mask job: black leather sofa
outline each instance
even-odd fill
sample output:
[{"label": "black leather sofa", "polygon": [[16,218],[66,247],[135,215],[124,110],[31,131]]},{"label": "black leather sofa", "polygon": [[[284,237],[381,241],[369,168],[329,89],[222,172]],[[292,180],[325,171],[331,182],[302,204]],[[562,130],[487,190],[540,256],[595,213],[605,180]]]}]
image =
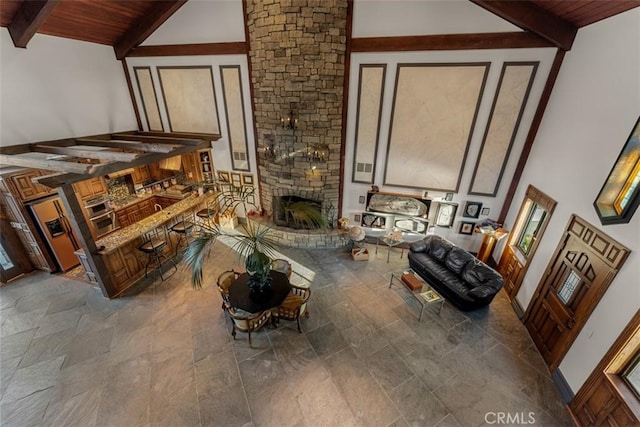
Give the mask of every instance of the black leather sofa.
[{"label": "black leather sofa", "polygon": [[434,235],[429,235],[422,240],[411,243],[408,257],[410,267],[439,293],[448,300],[463,311],[470,311],[488,305],[503,285],[503,280],[500,274],[476,258],[468,252],[456,246],[444,238]]}]

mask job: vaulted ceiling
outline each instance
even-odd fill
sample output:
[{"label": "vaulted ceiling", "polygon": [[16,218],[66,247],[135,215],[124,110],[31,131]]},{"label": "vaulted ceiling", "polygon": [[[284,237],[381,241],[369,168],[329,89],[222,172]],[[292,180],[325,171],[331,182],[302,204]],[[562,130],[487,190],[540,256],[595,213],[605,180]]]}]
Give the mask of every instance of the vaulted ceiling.
[{"label": "vaulted ceiling", "polygon": [[[16,47],[25,47],[34,34],[39,33],[91,42],[113,46],[118,59],[125,57],[130,51],[141,43],[188,0],[0,0],[0,26],[8,28]],[[469,0],[525,30],[538,34],[562,49],[569,50],[578,28],[583,27],[640,5],[640,0],[524,0],[520,1],[500,0]]]}]

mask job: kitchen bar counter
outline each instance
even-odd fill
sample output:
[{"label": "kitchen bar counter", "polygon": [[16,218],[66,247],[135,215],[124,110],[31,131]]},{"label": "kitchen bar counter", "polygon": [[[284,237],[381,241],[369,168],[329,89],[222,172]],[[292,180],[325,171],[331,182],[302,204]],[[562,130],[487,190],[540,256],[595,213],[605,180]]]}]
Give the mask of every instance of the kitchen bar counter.
[{"label": "kitchen bar counter", "polygon": [[155,191],[152,193],[145,193],[144,195],[140,196],[133,195],[125,199],[110,202],[114,211],[119,211],[128,207],[152,198],[157,197],[161,197],[173,199],[177,201],[182,200],[190,196],[191,196],[191,192],[181,194],[173,192],[163,190],[161,191]]},{"label": "kitchen bar counter", "polygon": [[96,247],[105,249],[100,249],[99,253],[103,255],[109,254],[120,247],[145,234],[159,227],[173,219],[191,210],[195,207],[209,203],[215,199],[217,193],[200,196],[195,196],[191,195],[166,208],[131,225],[120,229],[101,238],[96,241]]},{"label": "kitchen bar counter", "polygon": [[[191,195],[158,212],[97,240],[96,245],[100,249],[97,254],[104,260],[113,290],[108,296],[112,298],[117,296],[136,283],[145,276],[145,267],[149,258],[137,248],[143,243],[144,234],[165,225],[169,227],[182,219],[182,214],[190,216],[195,212],[216,202],[217,193],[211,193],[200,196]],[[84,251],[77,251],[76,253],[90,280],[96,282],[96,272],[92,271]],[[168,231],[167,236],[169,243],[165,248],[164,253],[169,257],[173,257],[175,253],[176,234]]]}]

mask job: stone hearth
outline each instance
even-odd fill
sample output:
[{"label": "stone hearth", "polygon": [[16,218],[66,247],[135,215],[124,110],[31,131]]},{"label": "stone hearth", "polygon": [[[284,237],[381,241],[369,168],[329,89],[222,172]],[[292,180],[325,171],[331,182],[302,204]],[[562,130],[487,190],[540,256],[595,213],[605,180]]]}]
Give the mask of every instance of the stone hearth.
[{"label": "stone hearth", "polygon": [[305,248],[335,248],[345,246],[350,241],[346,233],[338,229],[322,230],[318,229],[314,230],[299,230],[286,227],[274,226],[270,220],[263,217],[248,217],[247,220],[271,226],[272,230],[269,235],[277,244],[284,247]]}]

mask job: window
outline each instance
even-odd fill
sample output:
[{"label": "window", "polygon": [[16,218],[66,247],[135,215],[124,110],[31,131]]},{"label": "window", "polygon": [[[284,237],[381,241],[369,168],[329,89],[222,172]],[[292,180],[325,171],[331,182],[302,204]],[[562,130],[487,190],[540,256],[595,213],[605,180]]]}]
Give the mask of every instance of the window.
[{"label": "window", "polygon": [[626,367],[622,374],[622,378],[638,397],[640,397],[640,350],[631,360]]},{"label": "window", "polygon": [[537,237],[546,216],[546,211],[541,206],[536,203],[532,203],[530,208],[526,217],[526,221],[523,225],[521,234],[518,238],[516,246],[527,256],[530,252],[534,241]]}]

